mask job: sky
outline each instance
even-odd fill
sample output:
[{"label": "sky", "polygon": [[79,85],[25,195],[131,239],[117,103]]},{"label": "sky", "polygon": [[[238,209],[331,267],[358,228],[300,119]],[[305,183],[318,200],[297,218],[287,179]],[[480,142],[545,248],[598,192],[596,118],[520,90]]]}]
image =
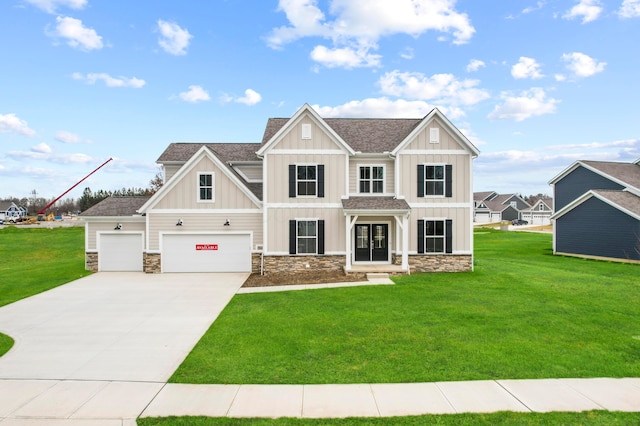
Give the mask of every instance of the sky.
[{"label": "sky", "polygon": [[114,159],[66,196],[78,199],[86,186],[95,191],[146,186],[161,168],[154,162],[171,142],[260,142],[268,117],[291,117],[305,102],[311,105],[324,117],[422,118],[437,106],[482,153],[474,162],[474,191],[529,194],[552,194],[548,181],[577,160],[630,161],[640,159],[640,0],[207,0],[2,0],[0,10],[0,197],[56,197],[108,159]]}]

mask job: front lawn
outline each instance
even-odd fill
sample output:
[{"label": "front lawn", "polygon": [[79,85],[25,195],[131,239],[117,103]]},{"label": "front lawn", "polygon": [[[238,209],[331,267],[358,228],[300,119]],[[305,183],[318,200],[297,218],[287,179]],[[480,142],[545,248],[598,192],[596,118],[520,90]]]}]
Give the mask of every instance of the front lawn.
[{"label": "front lawn", "polygon": [[10,226],[0,230],[0,294],[0,307],[90,274],[84,267],[84,227],[34,228],[20,228],[16,226]]},{"label": "front lawn", "polygon": [[232,300],[170,380],[175,383],[277,383],[300,384],[331,383],[387,383],[498,379],[578,377],[639,377],[640,370],[640,266],[552,256],[550,235],[482,230],[476,233],[476,272],[456,274],[419,274],[397,278],[397,285],[239,295]]}]

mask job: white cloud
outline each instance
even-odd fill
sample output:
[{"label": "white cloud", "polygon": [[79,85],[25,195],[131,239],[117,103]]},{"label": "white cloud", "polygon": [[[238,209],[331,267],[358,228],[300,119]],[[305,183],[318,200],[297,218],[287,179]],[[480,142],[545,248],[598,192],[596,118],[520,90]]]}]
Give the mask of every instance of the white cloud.
[{"label": "white cloud", "polygon": [[340,67],[348,69],[359,67],[376,67],[380,66],[380,62],[381,56],[368,53],[368,49],[363,48],[355,49],[348,47],[331,49],[320,45],[314,48],[310,55],[313,60],[329,68]]},{"label": "white cloud", "polygon": [[190,40],[193,36],[185,29],[181,28],[178,24],[162,20],[158,20],[157,23],[161,36],[158,41],[159,45],[168,53],[175,55],[185,55],[187,47],[189,46]]},{"label": "white cloud", "polygon": [[497,119],[511,119],[517,121],[521,121],[536,116],[547,114],[555,113],[558,100],[551,98],[547,98],[543,89],[534,87],[529,90],[521,92],[519,96],[514,96],[510,93],[504,91],[501,95],[503,103],[496,106],[492,112],[487,117],[492,120]]},{"label": "white cloud", "polygon": [[444,105],[455,106],[459,105],[468,106],[476,104],[490,97],[488,91],[477,88],[479,81],[470,79],[458,80],[453,74],[435,74],[429,77],[417,72],[402,72],[396,70],[386,73],[377,80],[383,94],[397,97],[429,101],[438,105]]},{"label": "white cloud", "polygon": [[59,6],[66,7],[77,10],[83,9],[87,4],[87,0],[25,0],[26,2],[31,4],[46,12],[51,13],[55,13],[55,12]]},{"label": "white cloud", "polygon": [[242,97],[234,97],[226,93],[221,95],[219,99],[223,103],[227,103],[232,102],[241,103],[250,106],[254,105],[262,101],[262,96],[257,92],[251,89],[247,89],[244,93],[245,95]]},{"label": "white cloud", "polygon": [[540,71],[540,66],[535,59],[527,57],[520,57],[518,63],[514,65],[511,70],[511,74],[514,78],[519,79],[531,78],[532,79],[538,79],[544,77]]},{"label": "white cloud", "polygon": [[603,10],[600,4],[600,0],[579,0],[578,3],[563,15],[563,18],[568,19],[572,19],[582,17],[582,24],[594,21],[599,17]]},{"label": "white cloud", "polygon": [[486,66],[485,62],[481,60],[476,59],[472,59],[467,66],[466,69],[467,72],[475,72],[482,68]]},{"label": "white cloud", "polygon": [[541,9],[546,5],[546,1],[538,1],[535,6],[531,6],[526,8],[522,10],[522,14],[527,14]]},{"label": "white cloud", "polygon": [[[368,99],[351,101],[341,105],[335,106],[320,106],[316,104],[312,106],[322,117],[359,118],[373,117],[380,118],[421,118],[428,114],[435,106],[423,101],[409,101],[401,99],[391,100],[385,97]],[[465,115],[459,108],[451,107],[438,107],[448,118],[454,119]]]},{"label": "white cloud", "polygon": [[29,128],[28,124],[26,121],[19,118],[13,113],[7,114],[0,114],[0,132],[6,133],[13,132],[21,134],[27,136],[32,137],[36,135],[36,133],[33,129]]},{"label": "white cloud", "polygon": [[31,149],[33,152],[40,153],[48,154],[52,152],[52,148],[44,142],[32,147]]},{"label": "white cloud", "polygon": [[195,103],[203,101],[209,101],[211,98],[207,91],[200,86],[196,85],[190,85],[188,91],[179,93],[179,98],[186,102]]},{"label": "white cloud", "polygon": [[54,37],[58,37],[66,39],[69,46],[86,51],[103,48],[102,37],[98,35],[94,29],[84,27],[81,20],[69,17],[62,17],[58,16],[56,19],[57,24],[55,30],[50,35]]},{"label": "white cloud", "polygon": [[399,53],[399,54],[401,58],[408,60],[410,60],[414,58],[414,49],[409,47],[408,47],[404,49]]},{"label": "white cloud", "polygon": [[[435,31],[452,36],[454,44],[466,44],[471,38],[475,31],[466,13],[459,13],[455,8],[455,0],[397,0],[393,2],[382,0],[331,0],[328,5],[329,20],[318,4],[318,0],[280,0],[278,10],[286,14],[289,25],[273,29],[266,39],[268,46],[278,49],[291,42],[304,37],[320,37],[333,40],[333,47],[318,51],[316,46],[315,56],[334,66],[338,66],[342,63],[354,68],[353,53],[361,59],[358,66],[378,66],[380,59],[368,52],[378,49],[377,41],[382,37],[398,34],[406,34],[417,37],[428,31]],[[353,58],[337,60],[334,56],[347,54]],[[334,59],[327,60],[328,53],[333,53]]]},{"label": "white cloud", "polygon": [[640,17],[640,0],[624,0],[618,12],[619,16],[622,18],[635,18]]},{"label": "white cloud", "polygon": [[578,52],[573,52],[571,53],[562,55],[563,61],[568,62],[566,66],[576,77],[588,77],[603,71],[606,66],[606,62],[598,62],[596,59],[592,58],[585,54]]},{"label": "white cloud", "polygon": [[54,137],[57,141],[67,144],[75,144],[84,143],[89,144],[93,143],[89,140],[82,139],[79,135],[66,131],[58,131]]},{"label": "white cloud", "polygon": [[94,84],[98,81],[103,81],[107,87],[119,87],[142,88],[146,84],[145,80],[134,77],[129,78],[121,76],[117,78],[111,76],[105,73],[89,73],[85,75],[77,72],[72,74],[72,78],[76,80],[82,80],[89,84]]},{"label": "white cloud", "polygon": [[97,160],[83,153],[63,154],[54,154],[50,152],[33,151],[10,151],[6,153],[6,156],[19,161],[25,159],[45,161],[58,164],[80,164],[97,162]]},{"label": "white cloud", "polygon": [[566,81],[567,77],[565,75],[561,74],[555,74],[554,77],[556,81],[561,82]]}]

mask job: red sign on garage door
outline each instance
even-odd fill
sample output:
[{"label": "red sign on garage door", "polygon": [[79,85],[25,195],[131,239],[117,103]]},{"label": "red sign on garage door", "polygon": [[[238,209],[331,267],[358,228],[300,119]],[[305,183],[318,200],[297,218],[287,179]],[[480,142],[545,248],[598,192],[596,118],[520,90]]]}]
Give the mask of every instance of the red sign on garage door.
[{"label": "red sign on garage door", "polygon": [[197,251],[206,250],[218,250],[218,244],[196,244],[195,246]]}]

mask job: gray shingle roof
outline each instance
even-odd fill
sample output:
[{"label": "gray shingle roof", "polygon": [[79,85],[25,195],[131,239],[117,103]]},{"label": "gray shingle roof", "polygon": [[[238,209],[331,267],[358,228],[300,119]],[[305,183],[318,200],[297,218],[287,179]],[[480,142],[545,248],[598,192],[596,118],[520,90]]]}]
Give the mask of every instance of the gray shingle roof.
[{"label": "gray shingle roof", "polygon": [[112,196],[107,198],[95,205],[80,214],[80,216],[132,216],[137,214],[137,210],[151,197],[147,196],[132,196],[114,197]]},{"label": "gray shingle roof", "polygon": [[348,210],[390,210],[407,211],[411,209],[405,199],[397,199],[394,197],[352,197],[351,198],[342,200],[343,209]]},{"label": "gray shingle roof", "polygon": [[486,199],[492,195],[493,194],[497,194],[493,191],[488,191],[484,192],[474,192],[473,196],[475,201],[482,201]]},{"label": "gray shingle roof", "polygon": [[[323,120],[355,151],[366,153],[378,153],[389,152],[396,148],[418,125],[423,120],[419,119],[381,119],[327,118]],[[270,118],[267,123],[262,141],[263,144],[270,140],[290,119],[284,118]]]},{"label": "gray shingle roof", "polygon": [[631,163],[612,162],[594,161],[580,161],[583,163],[600,171],[610,176],[620,180],[636,188],[640,189],[640,165]]},{"label": "gray shingle roof", "polygon": [[635,214],[640,216],[640,197],[626,191],[606,190],[593,190],[593,192],[599,195],[617,205]]}]

